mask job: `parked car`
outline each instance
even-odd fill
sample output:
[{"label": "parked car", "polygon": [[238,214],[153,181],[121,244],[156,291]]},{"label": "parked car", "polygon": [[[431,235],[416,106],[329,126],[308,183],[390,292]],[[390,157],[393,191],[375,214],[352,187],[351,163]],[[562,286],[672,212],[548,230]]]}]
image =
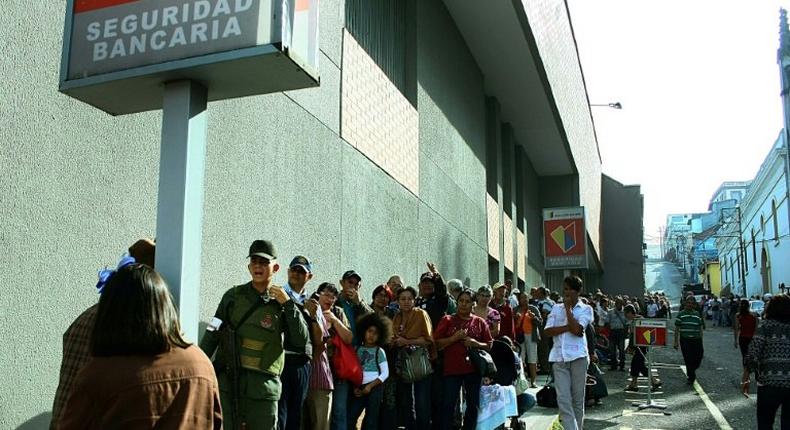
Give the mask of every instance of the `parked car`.
[{"label": "parked car", "polygon": [[765,303],[761,300],[754,300],[750,301],[750,309],[752,313],[761,318],[763,317],[763,313],[765,308]]}]

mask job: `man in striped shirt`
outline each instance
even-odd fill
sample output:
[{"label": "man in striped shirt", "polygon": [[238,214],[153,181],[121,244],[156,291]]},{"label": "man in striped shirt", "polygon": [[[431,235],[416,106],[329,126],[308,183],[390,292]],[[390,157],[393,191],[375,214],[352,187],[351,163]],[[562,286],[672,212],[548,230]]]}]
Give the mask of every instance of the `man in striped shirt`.
[{"label": "man in striped shirt", "polygon": [[696,371],[700,366],[704,354],[703,345],[703,339],[704,321],[695,307],[696,303],[694,297],[692,296],[685,299],[684,308],[677,316],[675,322],[674,345],[675,350],[680,345],[684,361],[687,369],[688,383],[693,384],[696,379]]}]

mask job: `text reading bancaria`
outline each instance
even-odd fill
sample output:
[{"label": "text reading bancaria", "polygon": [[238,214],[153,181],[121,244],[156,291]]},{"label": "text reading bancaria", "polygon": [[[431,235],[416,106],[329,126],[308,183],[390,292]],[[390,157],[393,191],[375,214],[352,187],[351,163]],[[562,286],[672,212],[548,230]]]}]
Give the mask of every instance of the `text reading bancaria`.
[{"label": "text reading bancaria", "polygon": [[105,60],[130,56],[176,47],[200,44],[243,35],[237,15],[250,9],[254,0],[198,0],[191,3],[145,11],[118,18],[114,18],[88,23],[86,37],[89,42],[93,42],[93,61],[97,62]]}]

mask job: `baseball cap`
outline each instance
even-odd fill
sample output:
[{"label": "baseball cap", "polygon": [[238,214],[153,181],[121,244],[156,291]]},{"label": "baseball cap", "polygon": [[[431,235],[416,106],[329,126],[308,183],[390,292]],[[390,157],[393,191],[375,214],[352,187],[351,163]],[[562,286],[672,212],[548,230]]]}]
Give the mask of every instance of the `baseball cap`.
[{"label": "baseball cap", "polygon": [[277,260],[277,252],[272,242],[267,240],[255,240],[250,246],[249,250],[248,257],[256,256],[264,258],[268,260]]},{"label": "baseball cap", "polygon": [[341,280],[346,280],[352,278],[356,278],[360,283],[362,280],[361,276],[358,273],[353,270],[347,270],[342,276]]},{"label": "baseball cap", "polygon": [[289,268],[297,267],[297,266],[301,267],[308,273],[312,273],[312,264],[308,258],[304,256],[299,255],[294,257],[289,266]]},{"label": "baseball cap", "polygon": [[498,282],[491,286],[492,291],[493,290],[497,290],[495,289],[504,288],[508,286],[505,284],[501,284]]}]

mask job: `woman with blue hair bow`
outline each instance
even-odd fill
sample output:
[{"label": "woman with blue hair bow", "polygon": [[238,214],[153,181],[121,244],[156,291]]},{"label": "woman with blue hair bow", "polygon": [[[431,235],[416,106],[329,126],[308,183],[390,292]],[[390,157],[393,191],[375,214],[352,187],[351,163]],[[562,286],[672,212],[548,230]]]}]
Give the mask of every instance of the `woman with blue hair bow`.
[{"label": "woman with blue hair bow", "polygon": [[[52,409],[52,429],[58,429],[60,425],[60,420],[63,415],[65,404],[71,393],[74,381],[77,374],[87,362],[91,356],[90,345],[90,339],[95,323],[98,308],[98,304],[94,304],[80,314],[72,323],[65,332],[63,336],[63,351],[59,382]],[[150,239],[140,239],[128,248],[128,254],[124,256],[118,264],[118,268],[137,262],[153,268],[155,259],[155,241]],[[100,294],[109,277],[115,270],[105,269],[99,272],[99,281],[96,286]]]},{"label": "woman with blue hair bow", "polygon": [[185,341],[182,336],[177,312],[165,281],[153,268],[130,259],[122,260],[120,267],[105,278],[90,342],[93,358],[79,371],[61,421],[61,429],[148,428],[191,429],[222,429],[222,418],[217,380],[212,364],[200,348]]}]

